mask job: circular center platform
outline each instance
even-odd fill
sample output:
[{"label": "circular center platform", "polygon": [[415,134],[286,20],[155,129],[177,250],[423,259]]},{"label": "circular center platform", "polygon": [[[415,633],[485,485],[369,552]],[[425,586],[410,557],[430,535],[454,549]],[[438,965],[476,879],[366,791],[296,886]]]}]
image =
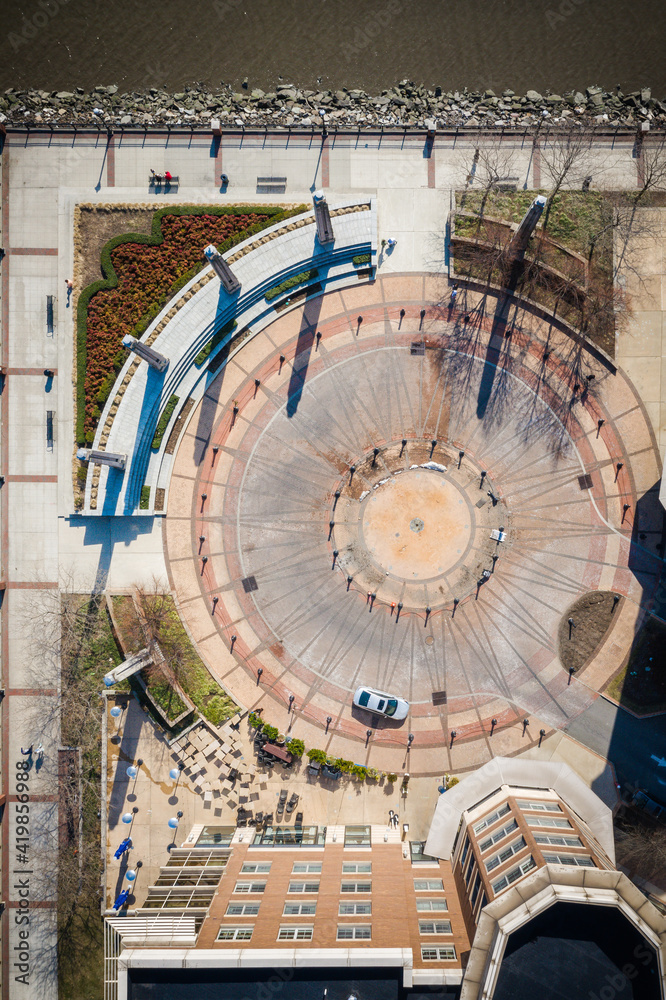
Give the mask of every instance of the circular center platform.
[{"label": "circular center platform", "polygon": [[362,537],[374,560],[387,574],[407,580],[423,580],[432,579],[451,569],[466,552],[472,534],[471,511],[459,488],[441,472],[418,468],[393,477],[376,488],[363,502],[361,530]]}]

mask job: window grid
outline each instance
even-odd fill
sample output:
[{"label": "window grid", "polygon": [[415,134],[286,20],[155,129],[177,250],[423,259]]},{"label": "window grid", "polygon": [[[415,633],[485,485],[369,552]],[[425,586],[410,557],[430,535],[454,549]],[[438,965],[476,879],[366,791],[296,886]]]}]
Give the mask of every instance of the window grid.
[{"label": "window grid", "polygon": [[341,893],[366,893],[371,892],[372,883],[368,880],[356,881],[348,881],[346,880],[341,882]]},{"label": "window grid", "polygon": [[290,893],[318,893],[320,883],[317,881],[290,881],[288,891]]},{"label": "window grid", "polygon": [[562,812],[560,805],[551,801],[543,801],[517,800],[517,803],[520,808],[524,810],[554,812]]},{"label": "window grid", "polygon": [[530,855],[513,868],[503,875],[492,884],[493,891],[495,895],[499,894],[510,885],[535,867],[535,862]]},{"label": "window grid", "polygon": [[546,834],[536,834],[534,839],[537,844],[555,846],[576,847],[583,847],[582,841],[577,836],[570,836]]},{"label": "window grid", "polygon": [[505,804],[486,817],[475,824],[473,828],[475,834],[478,834],[493,824],[499,819],[510,812],[510,807],[507,802]]},{"label": "window grid", "polygon": [[225,916],[254,916],[258,915],[260,907],[260,903],[253,903],[249,904],[243,903],[229,903],[226,911]]},{"label": "window grid", "polygon": [[294,862],[292,868],[292,874],[320,874],[322,870],[322,862]]},{"label": "window grid", "polygon": [[524,838],[522,836],[506,846],[500,851],[485,861],[486,872],[490,872],[503,864],[520,851],[526,846]]},{"label": "window grid", "polygon": [[337,930],[337,940],[371,940],[371,925],[362,925],[358,926],[352,925],[338,925]]},{"label": "window grid", "polygon": [[291,903],[287,902],[284,904],[283,915],[288,916],[311,915],[315,915],[317,903]]},{"label": "window grid", "polygon": [[447,921],[419,921],[419,932],[421,935],[444,934],[448,934],[452,933],[450,921],[446,920]]},{"label": "window grid", "polygon": [[270,872],[271,866],[271,862],[251,863],[246,862],[242,864],[240,874],[266,874]]},{"label": "window grid", "polygon": [[313,926],[294,926],[286,925],[279,928],[277,939],[278,941],[291,940],[312,940],[313,934]]},{"label": "window grid", "polygon": [[263,893],[265,890],[266,883],[262,881],[263,882],[237,881],[234,888],[234,893]]},{"label": "window grid", "polygon": [[443,879],[414,879],[414,889],[416,892],[427,891],[443,891]]},{"label": "window grid", "polygon": [[370,874],[372,870],[372,866],[371,862],[345,862],[342,866],[342,874]]},{"label": "window grid", "polygon": [[416,899],[416,908],[418,912],[435,911],[444,911],[448,910],[447,902],[445,898],[436,898],[432,899]]},{"label": "window grid", "polygon": [[345,826],[345,846],[371,846],[371,829],[369,825],[357,826]]},{"label": "window grid", "polygon": [[567,854],[544,854],[544,861],[547,863],[593,868],[596,867],[590,856]]},{"label": "window grid", "polygon": [[452,945],[445,945],[443,946],[421,947],[421,956],[423,961],[446,961],[455,960],[456,956],[455,947]]},{"label": "window grid", "polygon": [[372,906],[370,902],[341,902],[339,904],[339,916],[370,915]]},{"label": "window grid", "polygon": [[479,848],[482,854],[487,850],[517,828],[517,821],[513,819],[504,826],[493,833],[480,843]]},{"label": "window grid", "polygon": [[251,940],[253,931],[253,924],[246,926],[227,926],[221,927],[218,933],[217,940],[220,941],[247,940]]},{"label": "window grid", "polygon": [[560,817],[550,816],[535,816],[529,815],[525,817],[529,826],[536,827],[551,827],[563,829],[572,829],[572,824],[566,819]]}]

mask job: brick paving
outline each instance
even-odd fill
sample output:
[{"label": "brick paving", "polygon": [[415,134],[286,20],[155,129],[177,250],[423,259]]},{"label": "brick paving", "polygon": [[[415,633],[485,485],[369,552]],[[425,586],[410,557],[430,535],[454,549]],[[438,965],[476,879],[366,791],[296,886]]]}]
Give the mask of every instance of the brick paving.
[{"label": "brick paving", "polygon": [[[295,695],[294,733],[321,746],[328,714],[332,716],[327,740],[349,740],[375,767],[394,767],[411,729],[415,736],[410,766],[415,772],[470,768],[490,756],[491,717],[516,753],[539,738],[539,731],[562,728],[587,707],[620,664],[634,633],[636,607],[648,605],[661,568],[655,533],[645,545],[631,543],[635,501],[659,474],[659,457],[645,415],[630,383],[590,355],[583,362],[595,376],[594,391],[574,394],[569,341],[527,315],[512,338],[499,338],[485,318],[468,330],[460,316],[428,301],[421,327],[422,275],[386,277],[350,296],[325,296],[317,329],[322,335],[315,353],[312,341],[296,362],[301,380],[293,382],[297,324],[284,315],[254,341],[249,364],[242,351],[233,361],[242,378],[209,390],[217,405],[204,428],[195,413],[192,422],[207,448],[194,452],[191,430],[184,436],[173,467],[182,487],[170,497],[166,530],[170,572],[185,618],[223,684],[247,707],[265,704],[265,717],[284,720],[290,693]],[[477,589],[473,578],[454,607],[454,592],[431,579],[419,605],[408,585],[399,619],[394,618],[389,585],[402,586],[397,578],[379,587],[373,603],[356,580],[346,587],[345,554],[328,528],[335,516],[332,493],[347,478],[349,465],[406,438],[409,452],[423,462],[433,439],[451,467],[463,449],[466,466],[450,472],[473,497],[485,498],[475,479],[482,468],[499,494],[498,519],[507,523],[507,537],[490,580]],[[557,657],[557,630],[562,616],[580,594],[602,584],[626,596],[607,645],[571,684]],[[399,728],[350,709],[351,693],[361,681],[408,697],[413,707],[407,724]],[[413,358],[409,347],[420,336],[427,345],[426,356]],[[186,516],[192,515],[189,559],[182,533]],[[447,690],[447,704],[433,706],[432,693]],[[578,475],[592,476],[592,489],[580,490]],[[259,589],[246,591],[241,581],[255,575]],[[633,414],[629,438],[622,435],[626,414]],[[488,392],[481,418],[476,411],[481,392]],[[230,418],[231,399],[239,400],[239,416]],[[211,632],[211,595],[219,596]],[[206,459],[213,444],[220,449],[214,464]],[[621,474],[613,475],[619,455],[626,459]],[[373,732],[369,750],[363,746],[368,725]],[[493,368],[484,362],[494,350]],[[600,412],[605,422],[597,435]]]}]

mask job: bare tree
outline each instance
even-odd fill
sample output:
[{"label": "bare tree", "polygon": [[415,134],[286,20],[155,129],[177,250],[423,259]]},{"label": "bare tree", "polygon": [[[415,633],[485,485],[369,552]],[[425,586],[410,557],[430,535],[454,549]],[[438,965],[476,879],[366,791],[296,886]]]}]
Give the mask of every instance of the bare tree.
[{"label": "bare tree", "polygon": [[615,281],[623,272],[638,272],[635,260],[640,258],[641,250],[645,243],[656,236],[655,226],[645,217],[645,213],[639,213],[639,209],[648,208],[653,194],[666,188],[666,134],[662,134],[643,139],[639,143],[638,155],[639,161],[639,187],[634,191],[624,194],[617,199],[614,215],[614,225],[617,251],[614,272]]},{"label": "bare tree", "polygon": [[515,164],[515,149],[510,146],[501,133],[499,135],[489,134],[480,137],[472,159],[471,169],[467,170],[467,165],[463,164],[466,171],[466,184],[461,200],[461,208],[465,207],[466,196],[470,190],[481,192],[481,200],[478,213],[479,219],[477,228],[479,231],[485,214],[487,202],[491,193],[497,186],[501,180],[508,178]]},{"label": "bare tree", "polygon": [[594,139],[594,131],[586,127],[577,127],[572,125],[553,134],[547,134],[540,144],[540,151],[542,167],[550,182],[550,189],[542,229],[547,230],[554,201],[562,187],[581,183],[584,175],[585,160],[588,156]]}]

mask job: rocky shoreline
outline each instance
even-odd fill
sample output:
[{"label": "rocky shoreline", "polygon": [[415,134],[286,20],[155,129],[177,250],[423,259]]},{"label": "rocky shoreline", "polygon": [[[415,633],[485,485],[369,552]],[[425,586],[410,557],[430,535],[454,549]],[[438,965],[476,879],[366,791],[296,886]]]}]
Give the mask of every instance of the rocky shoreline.
[{"label": "rocky shoreline", "polygon": [[406,80],[374,97],[358,89],[315,91],[282,84],[271,92],[251,88],[245,80],[239,93],[226,86],[213,92],[202,85],[188,86],[181,92],[171,94],[157,88],[121,94],[116,86],[99,86],[89,93],[78,87],[76,91],[8,90],[0,97],[0,124],[16,126],[186,126],[210,128],[213,120],[219,121],[220,127],[299,128],[335,129],[385,127],[424,129],[428,121],[435,121],[438,127],[535,127],[539,122],[564,126],[576,122],[589,126],[639,129],[645,123],[654,128],[666,128],[666,102],[653,98],[649,87],[626,95],[617,87],[612,93],[594,85],[581,92],[542,95],[530,89],[523,97],[508,89],[497,95],[491,89],[481,92],[430,90]]}]

